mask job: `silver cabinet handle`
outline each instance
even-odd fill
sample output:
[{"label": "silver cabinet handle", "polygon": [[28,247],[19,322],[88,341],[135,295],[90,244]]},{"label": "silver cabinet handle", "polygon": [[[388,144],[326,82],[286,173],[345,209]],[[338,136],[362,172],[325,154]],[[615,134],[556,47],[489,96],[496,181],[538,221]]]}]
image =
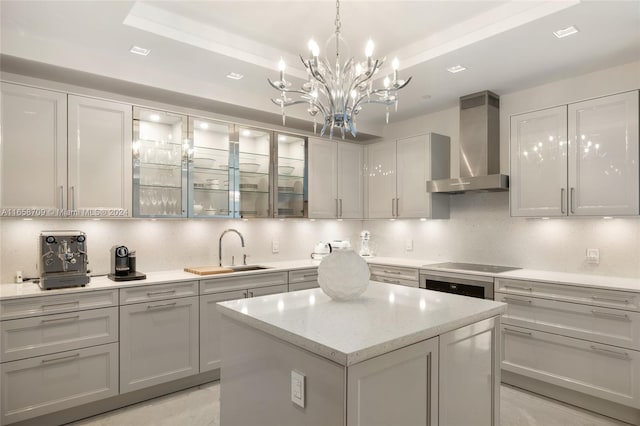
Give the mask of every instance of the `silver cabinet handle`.
[{"label": "silver cabinet handle", "polygon": [[517,330],[512,329],[508,328],[505,327],[504,330],[505,332],[509,332],[517,334],[526,335],[532,337],[532,332],[528,332]]},{"label": "silver cabinet handle", "polygon": [[401,275],[402,273],[403,272],[395,271],[383,270],[384,273],[392,274],[397,275]]},{"label": "silver cabinet handle", "polygon": [[394,284],[400,284],[402,283],[398,280],[393,280],[385,278],[379,278],[384,282]]},{"label": "silver cabinet handle", "polygon": [[336,197],[335,202],[335,211],[336,217],[339,217],[339,209],[338,204],[338,200]]},{"label": "silver cabinet handle", "polygon": [[64,186],[60,185],[60,209],[63,210],[64,208]]},{"label": "silver cabinet handle", "polygon": [[595,310],[591,310],[592,315],[596,316],[600,316],[616,318],[623,320],[629,321],[630,319],[628,315],[626,314],[619,314],[606,312]]},{"label": "silver cabinet handle", "polygon": [[168,303],[156,305],[148,305],[147,307],[148,311],[149,309],[166,308],[175,306],[178,303],[176,302],[171,302],[173,303]]},{"label": "silver cabinet handle", "polygon": [[76,353],[74,354],[60,357],[48,359],[44,359],[40,362],[43,364],[52,362],[61,361],[71,360],[79,357],[81,353]]},{"label": "silver cabinet handle", "polygon": [[570,188],[570,209],[572,214],[575,214],[575,188],[571,187],[573,188]]},{"label": "silver cabinet handle", "polygon": [[594,295],[590,297],[594,300],[599,300],[611,302],[616,303],[625,304],[625,305],[629,304],[629,299],[618,299],[605,297]]},{"label": "silver cabinet handle", "polygon": [[393,197],[391,201],[392,209],[392,217],[395,217],[395,200]]},{"label": "silver cabinet handle", "polygon": [[528,305],[532,304],[532,300],[520,299],[516,299],[507,297],[503,297],[503,300],[514,304]]},{"label": "silver cabinet handle", "polygon": [[399,217],[399,198],[397,198],[395,199],[396,211],[396,217]]},{"label": "silver cabinet handle", "polygon": [[147,292],[147,295],[150,296],[165,294],[172,294],[176,292],[176,290],[174,289],[172,290],[157,291],[151,292]]},{"label": "silver cabinet handle", "polygon": [[561,213],[564,214],[566,213],[565,208],[565,188],[561,188]]},{"label": "silver cabinet handle", "polygon": [[625,359],[629,359],[630,358],[628,353],[626,352],[621,352],[608,349],[602,348],[592,345],[590,347],[592,351],[598,352],[619,358]]},{"label": "silver cabinet handle", "polygon": [[42,318],[41,323],[55,322],[60,321],[71,320],[75,320],[80,318],[80,315],[76,315],[74,316],[61,318],[49,319],[43,319]]},{"label": "silver cabinet handle", "polygon": [[339,217],[342,217],[343,213],[342,204],[342,199],[339,199]]},{"label": "silver cabinet handle", "polygon": [[71,210],[75,210],[75,186],[71,186],[69,190],[71,202]]},{"label": "silver cabinet handle", "polygon": [[507,289],[512,289],[528,291],[532,291],[532,288],[530,287],[521,287],[517,286],[505,285],[504,288]]},{"label": "silver cabinet handle", "polygon": [[53,304],[42,305],[42,308],[43,310],[47,308],[54,307],[54,308],[57,307],[67,305],[79,305],[80,302],[78,301],[73,301],[69,302],[65,302]]}]

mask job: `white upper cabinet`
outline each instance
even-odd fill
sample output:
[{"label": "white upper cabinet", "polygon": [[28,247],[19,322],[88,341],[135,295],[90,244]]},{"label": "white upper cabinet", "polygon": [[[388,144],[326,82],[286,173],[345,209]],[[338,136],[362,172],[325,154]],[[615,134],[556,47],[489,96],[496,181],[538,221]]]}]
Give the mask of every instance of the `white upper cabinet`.
[{"label": "white upper cabinet", "polygon": [[638,215],[640,211],[639,196],[640,188],[638,118],[638,91],[633,91],[511,117],[511,215],[530,217],[573,216],[611,216]]},{"label": "white upper cabinet", "polygon": [[2,131],[0,149],[2,173],[1,208],[32,208],[43,209],[55,215],[56,209],[65,209],[67,181],[67,96],[63,93],[7,83],[1,83],[1,127]]},{"label": "white upper cabinet", "polygon": [[331,140],[309,138],[309,218],[363,218],[363,179],[364,153],[362,145]]},{"label": "white upper cabinet", "polygon": [[561,106],[511,117],[511,165],[510,182],[511,216],[539,217],[562,216],[567,214],[566,194],[567,190],[567,106]]},{"label": "white upper cabinet", "polygon": [[103,100],[69,95],[68,102],[68,209],[102,208],[126,210],[131,217],[132,195],[132,106]]},{"label": "white upper cabinet", "polygon": [[426,181],[434,179],[450,177],[450,145],[448,137],[432,133],[394,141],[378,143],[367,147],[368,218],[449,218],[449,194],[430,194],[426,192]]},{"label": "white upper cabinet", "polygon": [[570,214],[581,215],[639,215],[639,155],[638,122],[639,118],[638,91],[634,91],[591,100],[569,105],[568,113],[569,147],[569,190]]}]

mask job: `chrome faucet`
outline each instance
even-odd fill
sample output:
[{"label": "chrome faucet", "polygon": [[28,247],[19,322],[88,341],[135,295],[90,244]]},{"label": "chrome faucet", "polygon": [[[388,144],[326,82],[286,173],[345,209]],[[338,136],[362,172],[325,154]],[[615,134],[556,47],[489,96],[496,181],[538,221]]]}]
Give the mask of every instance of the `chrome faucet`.
[{"label": "chrome faucet", "polygon": [[[245,245],[244,239],[242,235],[238,230],[231,228],[230,229],[226,229],[221,235],[219,239],[219,265],[221,268],[222,264],[222,240],[225,234],[232,232],[236,233],[240,238],[241,242],[241,245],[244,249]],[[246,255],[244,255],[244,263],[246,266]]]}]

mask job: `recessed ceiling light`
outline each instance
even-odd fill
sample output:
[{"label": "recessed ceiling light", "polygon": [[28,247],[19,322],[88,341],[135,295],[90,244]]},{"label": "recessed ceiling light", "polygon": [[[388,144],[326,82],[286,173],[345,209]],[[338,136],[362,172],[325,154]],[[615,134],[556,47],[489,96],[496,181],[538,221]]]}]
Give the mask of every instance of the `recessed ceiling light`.
[{"label": "recessed ceiling light", "polygon": [[241,74],[233,72],[231,72],[225,76],[228,78],[234,80],[239,80],[243,78],[244,76]]},{"label": "recessed ceiling light", "polygon": [[151,114],[149,118],[150,118],[151,121],[158,122],[160,120],[160,116],[157,114]]},{"label": "recessed ceiling light", "polygon": [[208,123],[204,122],[200,122],[199,125],[200,128],[204,130],[208,129],[209,127]]},{"label": "recessed ceiling light", "polygon": [[563,38],[577,33],[580,31],[574,26],[569,26],[569,27],[555,31],[553,33],[558,39]]},{"label": "recessed ceiling light", "polygon": [[130,49],[130,53],[137,54],[142,56],[146,56],[152,51],[149,49],[133,45]]},{"label": "recessed ceiling light", "polygon": [[421,99],[426,100],[427,100],[431,99],[431,95],[427,94],[424,95],[423,96],[422,94]]},{"label": "recessed ceiling light", "polygon": [[461,65],[456,65],[446,69],[448,72],[453,73],[457,73],[466,70],[466,67],[465,67]]}]

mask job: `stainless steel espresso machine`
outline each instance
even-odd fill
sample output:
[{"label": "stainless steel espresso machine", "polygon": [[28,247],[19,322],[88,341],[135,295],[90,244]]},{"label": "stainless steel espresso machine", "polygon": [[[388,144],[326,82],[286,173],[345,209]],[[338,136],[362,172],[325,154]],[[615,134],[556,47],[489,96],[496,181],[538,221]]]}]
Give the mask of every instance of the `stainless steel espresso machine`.
[{"label": "stainless steel espresso machine", "polygon": [[83,286],[91,281],[87,271],[88,261],[86,242],[86,234],[81,231],[42,231],[40,235],[39,279],[39,286],[43,289],[51,289],[67,287]]}]

